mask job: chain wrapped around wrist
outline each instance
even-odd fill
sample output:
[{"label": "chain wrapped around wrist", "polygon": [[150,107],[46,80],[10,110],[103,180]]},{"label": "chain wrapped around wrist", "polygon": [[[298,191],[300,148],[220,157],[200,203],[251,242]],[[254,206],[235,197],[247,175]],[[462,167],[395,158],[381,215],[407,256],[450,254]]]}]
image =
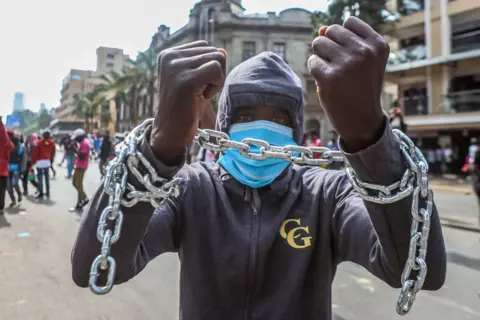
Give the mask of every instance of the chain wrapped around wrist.
[{"label": "chain wrapped around wrist", "polygon": [[[395,136],[398,140],[400,144],[400,149],[406,162],[407,167],[400,181],[396,182],[389,186],[385,186],[362,182],[356,177],[355,173],[351,167],[347,167],[347,174],[354,188],[365,201],[381,204],[387,204],[399,201],[413,195],[411,211],[412,219],[409,248],[407,260],[401,278],[402,288],[397,303],[396,310],[399,315],[405,315],[410,311],[413,305],[416,295],[422,289],[427,273],[427,266],[425,260],[427,251],[428,239],[430,228],[430,221],[433,205],[433,192],[428,183],[428,164],[421,152],[407,136],[399,130],[393,130]],[[412,280],[411,275],[412,271],[416,271],[416,278]]]},{"label": "chain wrapped around wrist", "polygon": [[[166,198],[178,196],[183,179],[179,178],[168,180],[159,176],[151,164],[137,149],[153,119],[149,119],[133,130],[115,150],[117,156],[109,165],[104,185],[105,192],[110,196],[109,203],[100,216],[97,234],[97,238],[102,244],[101,252],[94,261],[91,268],[89,284],[92,291],[97,294],[106,294],[112,289],[115,278],[116,262],[110,254],[111,245],[119,240],[123,217],[120,206],[131,207],[140,202],[148,202],[156,209]],[[401,315],[407,314],[410,310],[417,294],[422,288],[427,272],[427,268],[425,260],[433,201],[433,192],[429,186],[427,177],[428,165],[421,153],[407,136],[397,129],[393,131],[400,144],[401,151],[407,164],[407,168],[400,181],[389,186],[385,186],[362,182],[357,178],[353,169],[347,165],[346,172],[354,188],[365,201],[381,204],[387,204],[402,200],[413,194],[411,238],[408,259],[401,277],[402,289],[397,304],[397,312]],[[285,147],[272,146],[266,141],[248,138],[239,142],[231,140],[226,133],[205,129],[199,129],[194,141],[207,150],[215,152],[224,152],[228,149],[236,149],[246,158],[260,160],[271,158],[281,159],[299,165],[322,166],[345,161],[343,154],[339,151],[333,151],[325,147],[284,146]],[[144,190],[137,190],[127,180],[129,172],[143,185]],[[107,283],[103,286],[96,285],[101,271],[107,272]],[[109,219],[114,225],[114,230],[106,229]],[[412,271],[417,271],[417,279],[409,279]],[[143,175],[137,167],[141,164],[147,173]],[[420,208],[420,197],[425,200],[425,208]],[[250,152],[252,146],[258,147],[260,151]]]},{"label": "chain wrapped around wrist", "polygon": [[[102,243],[101,252],[92,263],[89,280],[89,285],[92,291],[97,294],[105,294],[111,291],[115,280],[116,268],[116,261],[110,254],[111,247],[120,237],[123,219],[123,213],[120,206],[132,207],[139,202],[149,202],[156,209],[166,198],[179,196],[180,188],[183,181],[181,178],[175,178],[170,181],[159,176],[153,167],[137,149],[144,137],[146,130],[153,120],[147,120],[131,132],[122,143],[115,148],[116,158],[109,163],[104,183],[105,193],[109,195],[109,202],[107,206],[102,212],[99,219],[97,233],[98,240]],[[132,174],[145,190],[136,190],[134,186],[128,182],[128,174]],[[106,285],[102,286],[98,285],[98,279],[102,271],[107,273]],[[139,169],[140,163],[147,173],[143,175]],[[113,224],[113,230],[108,228],[109,224]]]}]

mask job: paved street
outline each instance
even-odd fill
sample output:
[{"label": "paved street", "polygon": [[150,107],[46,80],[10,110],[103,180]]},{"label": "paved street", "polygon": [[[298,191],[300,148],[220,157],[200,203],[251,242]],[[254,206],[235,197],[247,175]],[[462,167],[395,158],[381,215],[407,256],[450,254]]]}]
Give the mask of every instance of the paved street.
[{"label": "paved street", "polygon": [[[117,320],[148,319],[177,319],[178,291],[178,258],[173,255],[164,255],[154,261],[135,279],[126,284],[117,287],[107,296],[94,296],[89,290],[77,288],[70,279],[70,251],[80,217],[67,211],[75,203],[75,192],[69,181],[63,178],[63,169],[58,169],[58,179],[52,181],[52,201],[39,204],[26,199],[20,210],[6,214],[0,221],[0,320],[26,320],[61,319],[70,320],[113,319]],[[480,288],[480,243],[478,234],[459,230],[444,228],[449,254],[448,277],[445,287],[438,292],[427,292],[419,294],[415,306],[406,319],[434,319],[439,320],[480,319],[480,300],[476,293]],[[337,320],[352,320],[393,319],[397,317],[395,307],[398,291],[391,289],[371,276],[360,267],[350,264],[343,264],[339,269],[335,283],[333,307]],[[477,203],[472,196],[438,192],[436,197],[442,216],[465,219],[476,222]],[[97,166],[92,166],[88,172],[86,184],[87,190],[91,195],[98,185],[99,177]]]}]

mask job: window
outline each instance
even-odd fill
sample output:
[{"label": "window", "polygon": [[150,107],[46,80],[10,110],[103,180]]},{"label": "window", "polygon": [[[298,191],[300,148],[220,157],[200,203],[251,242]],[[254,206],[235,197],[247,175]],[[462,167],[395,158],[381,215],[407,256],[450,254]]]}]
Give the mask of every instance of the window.
[{"label": "window", "polygon": [[115,55],[113,54],[107,54],[107,59],[114,59],[115,57]]},{"label": "window", "polygon": [[273,52],[278,55],[284,60],[285,60],[286,48],[285,43],[274,43],[273,48]]},{"label": "window", "polygon": [[74,80],[80,80],[81,78],[82,77],[78,74],[71,74],[71,79]]},{"label": "window", "polygon": [[243,61],[244,61],[256,55],[256,46],[255,42],[248,41],[244,41],[246,42],[243,42]]},{"label": "window", "polygon": [[113,68],[114,67],[114,63],[108,62],[110,63],[106,63],[107,68]]}]

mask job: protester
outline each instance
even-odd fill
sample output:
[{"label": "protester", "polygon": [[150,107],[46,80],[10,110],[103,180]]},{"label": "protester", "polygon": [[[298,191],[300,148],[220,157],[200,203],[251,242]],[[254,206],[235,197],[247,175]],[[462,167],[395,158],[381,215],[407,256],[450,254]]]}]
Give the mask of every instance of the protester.
[{"label": "protester", "polygon": [[390,124],[392,128],[392,129],[396,129],[401,131],[406,134],[407,134],[407,126],[404,120],[404,118],[402,110],[399,106],[397,101],[395,101],[392,106],[391,110],[390,111]]},{"label": "protester", "polygon": [[[477,142],[476,140],[477,146],[473,162],[472,163],[473,166],[472,171],[472,177],[473,187],[477,198],[477,202],[480,209],[480,140],[478,140]],[[479,227],[480,225],[480,211],[479,209],[478,219],[479,223]]]},{"label": "protester", "polygon": [[65,155],[64,157],[67,163],[67,179],[73,178],[72,177],[74,168],[75,158],[76,148],[77,150],[76,142],[72,137],[68,136],[68,138],[65,138],[63,143]]},{"label": "protester", "polygon": [[76,205],[68,210],[72,212],[75,211],[80,210],[88,204],[89,200],[84,190],[83,182],[85,173],[87,169],[89,164],[90,150],[90,141],[86,137],[85,131],[82,129],[77,129],[74,133],[72,138],[78,142],[78,148],[76,152],[75,166],[75,170],[73,176],[73,185],[76,189],[78,194],[77,201]]},{"label": "protester", "polygon": [[52,159],[54,159],[56,151],[56,146],[54,141],[51,137],[50,131],[47,130],[42,133],[42,139],[39,140],[32,153],[32,161],[36,166],[38,181],[38,188],[39,194],[37,195],[37,199],[42,199],[45,197],[50,198],[50,181],[49,172],[52,165]]},{"label": "protester", "polygon": [[[32,154],[37,142],[38,142],[38,136],[34,133],[33,133],[27,137],[27,140],[25,144],[26,164],[25,169],[22,174],[23,193],[25,197],[26,196],[28,195],[28,183],[29,181],[35,186],[39,186],[36,182],[29,179],[29,173],[31,172],[32,162]],[[37,190],[38,192],[38,187]]]},{"label": "protester", "polygon": [[[22,201],[22,193],[19,184],[21,177],[22,172],[25,170],[26,164],[26,156],[24,147],[21,142],[20,136],[15,134],[13,131],[8,131],[9,137],[13,144],[13,148],[10,153],[9,162],[9,174],[7,188],[11,201],[10,207],[14,207],[17,203]],[[15,191],[17,194],[18,199],[15,196]]]},{"label": "protester", "polygon": [[103,137],[102,142],[99,148],[99,154],[98,152],[99,160],[99,166],[102,177],[105,175],[105,168],[113,153],[113,148],[111,139],[108,131],[106,131]]},{"label": "protester", "polygon": [[[303,90],[301,80],[281,57],[269,52],[260,53],[235,67],[225,80],[226,57],[217,49],[201,41],[162,51],[159,58],[159,104],[154,122],[149,126],[137,148],[161,177],[168,179],[177,176],[185,180],[179,196],[169,198],[153,212],[150,202],[139,202],[132,207],[121,206],[123,221],[121,235],[110,248],[108,258],[116,261],[115,284],[126,282],[143,270],[148,262],[164,252],[178,252],[181,263],[181,317],[187,319],[229,319],[246,318],[285,320],[331,319],[331,301],[332,285],[337,265],[345,260],[357,263],[393,287],[401,287],[403,265],[409,255],[412,196],[389,204],[365,203],[349,181],[346,173],[292,164],[279,158],[264,160],[248,159],[234,149],[226,150],[218,164],[197,163],[185,166],[185,146],[192,141],[207,100],[223,87],[215,129],[229,134],[231,140],[238,142],[246,138],[261,139],[273,147],[299,144],[303,133]],[[349,17],[343,26],[329,26],[325,36],[317,37],[312,44],[313,55],[307,63],[317,84],[322,107],[341,138],[341,147],[359,181],[389,186],[401,180],[407,168],[401,149],[382,110],[380,98],[388,50],[385,40],[360,19]],[[72,273],[76,285],[87,287],[92,275],[92,263],[105,248],[99,240],[99,219],[109,204],[109,195],[100,187],[83,219],[72,251]],[[446,254],[438,213],[433,205],[430,220],[429,250],[425,260],[428,267],[423,289],[436,290],[444,285],[446,269]],[[133,174],[129,174],[129,183],[141,192],[149,192]],[[98,284],[103,286],[107,271],[102,271]],[[140,162],[137,170],[148,173]],[[110,239],[106,231],[101,239]],[[251,152],[261,150],[251,145]]]},{"label": "protester", "polygon": [[9,173],[9,161],[10,153],[13,148],[13,144],[7,133],[2,117],[0,115],[0,215],[4,215],[5,202],[5,198],[7,190]]},{"label": "protester", "polygon": [[95,160],[99,158],[101,149],[102,141],[102,140],[99,133],[97,133],[94,138],[93,140],[93,144],[94,148],[93,147],[94,153],[94,158]]}]

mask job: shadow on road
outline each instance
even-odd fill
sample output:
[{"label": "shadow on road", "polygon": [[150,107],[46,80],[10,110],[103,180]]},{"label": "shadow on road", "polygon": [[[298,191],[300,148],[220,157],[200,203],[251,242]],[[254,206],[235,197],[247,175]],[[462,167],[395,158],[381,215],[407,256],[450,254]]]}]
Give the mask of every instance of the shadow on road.
[{"label": "shadow on road", "polygon": [[5,216],[3,214],[1,215],[0,216],[0,228],[11,227],[11,224],[7,221]]},{"label": "shadow on road", "polygon": [[26,209],[22,207],[18,206],[15,207],[10,208],[6,208],[5,211],[6,212],[10,214],[13,215],[19,214],[22,211],[26,211]]},{"label": "shadow on road", "polygon": [[455,264],[463,266],[467,268],[472,269],[479,271],[480,271],[480,259],[473,258],[456,252],[449,252],[448,255],[448,261]]},{"label": "shadow on road", "polygon": [[30,196],[26,196],[26,197],[29,201],[33,203],[45,205],[50,207],[55,205],[56,203],[57,202],[50,200],[52,199],[37,199],[36,197],[29,195]]}]

